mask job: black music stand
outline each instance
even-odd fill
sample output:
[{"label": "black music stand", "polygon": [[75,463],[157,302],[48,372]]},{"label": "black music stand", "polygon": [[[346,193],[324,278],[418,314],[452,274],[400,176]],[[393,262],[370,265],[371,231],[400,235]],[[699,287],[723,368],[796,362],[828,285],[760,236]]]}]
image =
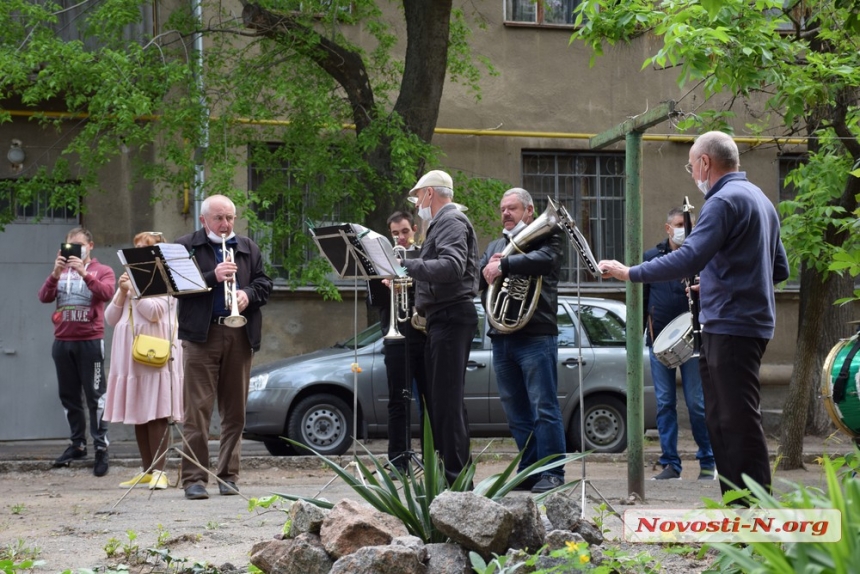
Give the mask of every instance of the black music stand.
[{"label": "black music stand", "polygon": [[[158,244],[146,247],[118,250],[118,256],[128,274],[136,293],[134,300],[158,296],[168,296],[169,340],[171,351],[174,347],[176,330],[174,325],[171,304],[174,296],[210,291],[195,259],[188,254],[186,248],[179,244]],[[168,441],[168,446],[140,476],[150,473],[167,454],[172,451],[193,464],[214,478],[216,482],[224,482],[196,459],[181,429],[177,427],[174,416],[173,389],[175,384],[173,370],[169,369],[171,385],[171,414],[168,418],[168,427],[159,444],[158,451]],[[184,446],[192,453],[191,457],[174,444],[173,429],[177,430]],[[113,510],[140,483],[139,478],[126,491],[110,510]],[[169,362],[175,361],[172,351]]]},{"label": "black music stand", "polygon": [[[313,239],[320,252],[329,262],[340,279],[354,279],[354,333],[353,392],[353,432],[357,437],[358,387],[358,280],[382,279],[405,276],[405,270],[397,261],[393,248],[387,238],[358,224],[343,223],[338,225],[315,228],[311,227]],[[357,438],[353,436],[353,457],[357,456]]]}]

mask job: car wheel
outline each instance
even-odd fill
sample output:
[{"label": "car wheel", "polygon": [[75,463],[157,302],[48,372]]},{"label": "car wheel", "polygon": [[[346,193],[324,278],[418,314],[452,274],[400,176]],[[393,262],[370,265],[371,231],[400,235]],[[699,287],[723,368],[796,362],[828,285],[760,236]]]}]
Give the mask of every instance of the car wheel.
[{"label": "car wheel", "polygon": [[[342,400],[334,395],[326,394],[320,394],[307,397],[300,401],[294,408],[289,418],[287,430],[289,438],[305,445],[324,455],[339,455],[347,452],[351,443],[352,431],[352,409]],[[301,449],[296,449],[301,454]]]},{"label": "car wheel", "polygon": [[[621,453],[627,448],[627,431],[626,406],[623,401],[615,397],[607,395],[599,395],[585,398],[585,449],[595,452],[606,453]],[[571,452],[581,451],[580,418],[582,410],[578,408],[571,420],[570,426],[567,435]]]},{"label": "car wheel", "polygon": [[275,438],[271,439],[266,439],[262,441],[267,451],[273,456],[289,456],[297,454],[295,448],[290,444],[280,438]]}]

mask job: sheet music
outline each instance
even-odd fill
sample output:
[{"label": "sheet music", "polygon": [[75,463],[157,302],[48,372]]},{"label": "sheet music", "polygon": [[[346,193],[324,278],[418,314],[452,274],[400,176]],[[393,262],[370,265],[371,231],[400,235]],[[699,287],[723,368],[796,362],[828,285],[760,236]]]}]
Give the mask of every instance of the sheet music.
[{"label": "sheet music", "polygon": [[170,243],[156,244],[162,255],[164,263],[167,268],[172,279],[176,290],[181,292],[186,291],[202,290],[207,288],[205,281],[195,263],[184,246],[180,244]]},{"label": "sheet music", "polygon": [[359,240],[368,258],[374,265],[378,274],[384,276],[395,276],[402,277],[406,275],[406,271],[404,267],[400,266],[397,262],[391,242],[388,238],[371,230],[355,225]]}]

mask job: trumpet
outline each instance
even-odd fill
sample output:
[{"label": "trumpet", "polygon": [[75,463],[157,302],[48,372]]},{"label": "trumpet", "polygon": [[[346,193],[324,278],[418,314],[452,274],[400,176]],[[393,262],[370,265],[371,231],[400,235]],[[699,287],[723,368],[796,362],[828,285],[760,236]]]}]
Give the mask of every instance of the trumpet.
[{"label": "trumpet", "polygon": [[[236,292],[236,275],[234,271],[234,275],[224,281],[225,308],[230,309],[232,314],[224,319],[224,324],[232,328],[236,328],[244,326],[247,322],[246,318],[239,314]],[[226,243],[226,235],[221,233],[222,243],[222,251],[225,261],[235,262],[233,249],[228,249]]]},{"label": "trumpet", "polygon": [[[389,287],[391,295],[390,302],[390,312],[389,329],[384,338],[389,340],[394,339],[400,339],[404,338],[398,327],[398,323],[404,323],[411,318],[408,296],[408,290],[412,284],[412,279],[408,277],[393,277],[389,282]],[[405,258],[406,249],[399,245],[395,245],[393,249],[397,253],[399,258]]]}]

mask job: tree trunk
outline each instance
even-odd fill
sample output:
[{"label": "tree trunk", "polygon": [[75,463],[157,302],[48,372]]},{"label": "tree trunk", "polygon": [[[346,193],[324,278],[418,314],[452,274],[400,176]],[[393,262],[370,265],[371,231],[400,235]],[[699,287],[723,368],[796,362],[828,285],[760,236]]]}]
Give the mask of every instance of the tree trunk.
[{"label": "tree trunk", "polygon": [[853,331],[847,323],[850,319],[850,308],[846,306],[834,306],[833,301],[850,295],[853,290],[853,279],[832,273],[824,281],[815,269],[804,266],[801,272],[801,286],[800,319],[793,370],[788,393],[783,408],[780,447],[780,468],[787,470],[803,467],[803,438],[805,434],[824,434],[832,429],[832,423],[829,419],[820,398],[821,374],[824,358],[833,346]]}]

